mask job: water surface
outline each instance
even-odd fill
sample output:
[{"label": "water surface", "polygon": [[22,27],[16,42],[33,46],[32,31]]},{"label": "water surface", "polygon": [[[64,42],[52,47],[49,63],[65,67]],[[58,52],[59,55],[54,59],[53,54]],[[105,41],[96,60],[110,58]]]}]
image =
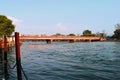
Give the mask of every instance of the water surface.
[{"label": "water surface", "polygon": [[[24,42],[21,47],[21,53],[22,61],[22,65],[24,69],[27,76],[28,76],[29,80],[120,80],[120,42],[81,42],[75,43],[59,42],[55,42],[52,44],[47,44],[44,42]],[[16,74],[15,71],[16,70],[11,70],[12,73]],[[12,74],[10,74],[10,76],[15,76]],[[11,80],[14,78],[12,77],[10,77]]]}]

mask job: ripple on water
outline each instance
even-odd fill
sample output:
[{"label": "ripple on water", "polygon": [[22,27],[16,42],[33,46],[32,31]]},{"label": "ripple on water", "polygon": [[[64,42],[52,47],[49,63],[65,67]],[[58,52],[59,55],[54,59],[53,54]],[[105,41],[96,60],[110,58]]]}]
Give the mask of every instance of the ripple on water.
[{"label": "ripple on water", "polygon": [[21,46],[22,64],[30,80],[119,80],[120,78],[120,53],[120,43],[112,42],[95,42],[87,43],[83,42],[75,43],[71,44],[66,42],[60,43],[47,44],[42,42],[26,42]]}]

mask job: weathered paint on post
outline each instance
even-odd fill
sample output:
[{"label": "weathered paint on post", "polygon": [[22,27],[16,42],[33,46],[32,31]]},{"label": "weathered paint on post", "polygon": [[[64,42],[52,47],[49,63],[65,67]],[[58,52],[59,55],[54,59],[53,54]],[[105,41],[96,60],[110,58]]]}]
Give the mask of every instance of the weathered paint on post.
[{"label": "weathered paint on post", "polygon": [[2,62],[2,40],[0,40],[0,59]]},{"label": "weathered paint on post", "polygon": [[4,78],[7,79],[8,70],[7,67],[7,39],[5,35],[4,40]]},{"label": "weathered paint on post", "polygon": [[5,35],[4,40],[4,52],[7,52],[7,39]]},{"label": "weathered paint on post", "polygon": [[0,59],[2,59],[2,40],[0,40]]},{"label": "weathered paint on post", "polygon": [[15,32],[15,39],[16,51],[16,58],[17,70],[17,76],[18,80],[22,80],[21,65],[21,61],[20,50],[20,44],[19,33],[17,32]]}]

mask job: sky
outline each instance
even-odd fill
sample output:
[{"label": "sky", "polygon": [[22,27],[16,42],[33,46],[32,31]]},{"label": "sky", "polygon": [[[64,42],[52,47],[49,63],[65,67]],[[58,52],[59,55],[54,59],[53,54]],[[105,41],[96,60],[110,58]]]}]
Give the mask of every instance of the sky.
[{"label": "sky", "polygon": [[94,33],[100,32],[104,32],[108,35],[112,35],[115,29],[115,24],[120,23],[120,9],[119,11],[120,5],[120,0],[1,0],[0,3],[0,14],[5,15],[10,19],[12,20],[14,25],[16,26],[15,30],[16,32],[20,32],[22,34],[54,34],[58,33],[65,34],[69,34],[71,33],[78,34],[82,35],[82,32],[85,30],[91,30],[93,34]]}]

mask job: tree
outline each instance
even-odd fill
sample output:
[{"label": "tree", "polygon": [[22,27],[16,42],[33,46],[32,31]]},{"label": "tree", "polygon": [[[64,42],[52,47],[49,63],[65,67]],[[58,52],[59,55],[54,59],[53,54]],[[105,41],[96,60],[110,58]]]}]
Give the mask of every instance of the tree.
[{"label": "tree", "polygon": [[53,36],[64,36],[64,35],[60,33],[57,33]]},{"label": "tree", "polygon": [[84,30],[83,32],[83,36],[91,36],[92,32],[89,30]]},{"label": "tree", "polygon": [[115,25],[116,30],[117,29],[120,29],[120,23],[119,23]]},{"label": "tree", "polygon": [[120,40],[120,29],[116,29],[114,32],[114,33],[113,37]]},{"label": "tree", "polygon": [[114,35],[112,37],[118,40],[119,39],[120,41],[120,24],[117,24],[115,25],[116,29],[114,32]]},{"label": "tree", "polygon": [[103,31],[102,33],[98,33],[100,32],[96,33],[96,37],[97,36],[105,38],[106,37],[106,33]]},{"label": "tree", "polygon": [[15,27],[12,23],[12,21],[5,16],[4,15],[0,15],[0,37],[4,35],[8,36],[12,35],[13,31],[14,33]]},{"label": "tree", "polygon": [[68,35],[66,36],[76,36],[76,35],[72,33]]}]

